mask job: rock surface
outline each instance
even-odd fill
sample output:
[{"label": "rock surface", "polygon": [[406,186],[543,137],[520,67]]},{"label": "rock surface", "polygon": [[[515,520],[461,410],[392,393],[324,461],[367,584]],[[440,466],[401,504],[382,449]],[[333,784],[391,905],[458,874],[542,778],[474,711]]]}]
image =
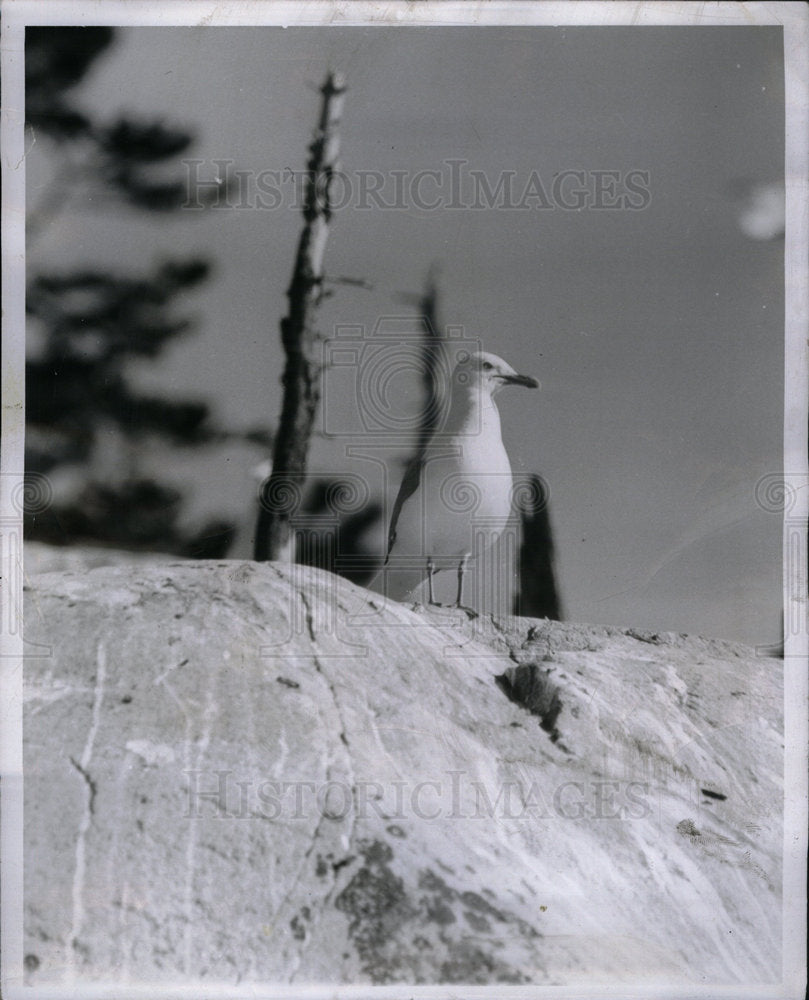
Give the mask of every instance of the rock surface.
[{"label": "rock surface", "polygon": [[31,576],[26,596],[26,639],[51,646],[52,655],[27,661],[25,710],[26,966],[32,984],[91,981],[342,983],[762,983],[780,980],[782,753],[782,663],[729,643],[674,635],[523,619],[470,619],[462,612],[397,605],[318,570],[274,564],[165,562]]}]

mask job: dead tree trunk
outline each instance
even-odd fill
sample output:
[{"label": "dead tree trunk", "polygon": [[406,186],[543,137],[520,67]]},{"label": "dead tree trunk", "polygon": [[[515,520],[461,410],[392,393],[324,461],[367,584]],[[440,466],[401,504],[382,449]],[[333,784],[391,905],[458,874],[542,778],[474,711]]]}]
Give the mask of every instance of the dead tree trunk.
[{"label": "dead tree trunk", "polygon": [[330,74],[321,88],[323,97],[319,125],[309,151],[303,210],[305,224],[300,238],[292,280],[287,293],[289,303],[287,316],[281,321],[281,336],[286,358],[283,380],[283,403],[274,448],[271,475],[261,488],[254,554],[256,560],[294,560],[294,547],[291,520],[302,492],[310,440],[320,396],[320,369],[316,312],[323,290],[323,262],[331,215],[331,182],[336,169],[339,150],[339,129],[345,84],[341,74]]},{"label": "dead tree trunk", "polygon": [[424,293],[417,297],[410,294],[403,297],[407,303],[415,302],[418,306],[421,325],[420,352],[419,365],[424,394],[423,408],[419,414],[416,438],[413,451],[405,466],[401,487],[390,515],[387,549],[389,555],[395,535],[393,530],[404,502],[418,486],[420,480],[422,460],[428,445],[438,425],[441,408],[441,399],[439,387],[439,369],[441,354],[444,348],[444,342],[439,332],[438,309],[439,295],[435,267],[429,270]]},{"label": "dead tree trunk", "polygon": [[443,343],[442,337],[439,331],[438,306],[439,295],[436,269],[434,267],[429,270],[425,290],[419,302],[423,330],[421,345],[421,370],[424,392],[424,406],[419,423],[415,458],[420,461],[433,434],[437,427],[441,402],[439,386],[439,373]]},{"label": "dead tree trunk", "polygon": [[540,476],[534,474],[530,477],[525,499],[519,504],[522,526],[522,539],[519,558],[519,589],[514,599],[514,615],[519,616],[561,620],[562,614],[554,567],[554,548],[548,506],[548,492]]}]

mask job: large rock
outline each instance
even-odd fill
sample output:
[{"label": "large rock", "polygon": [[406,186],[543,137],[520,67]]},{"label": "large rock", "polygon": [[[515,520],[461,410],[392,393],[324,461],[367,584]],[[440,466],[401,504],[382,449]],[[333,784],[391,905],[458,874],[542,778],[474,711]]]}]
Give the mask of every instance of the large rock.
[{"label": "large rock", "polygon": [[561,983],[602,980],[748,984],[780,980],[781,788],[781,663],[728,643],[680,636],[522,619],[501,622],[393,604],[324,572],[275,564],[168,562],[39,575],[27,589],[27,640],[50,645],[52,656],[27,660],[25,721],[26,963],[31,983],[97,981]]}]

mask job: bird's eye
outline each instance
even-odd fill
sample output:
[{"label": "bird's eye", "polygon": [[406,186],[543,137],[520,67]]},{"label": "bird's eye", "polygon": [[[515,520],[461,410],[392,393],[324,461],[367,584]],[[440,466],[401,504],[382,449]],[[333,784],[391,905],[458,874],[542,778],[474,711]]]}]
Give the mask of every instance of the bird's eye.
[{"label": "bird's eye", "polygon": [[484,362],[482,366],[483,370],[487,371],[492,370],[493,366],[492,364],[488,362]]}]

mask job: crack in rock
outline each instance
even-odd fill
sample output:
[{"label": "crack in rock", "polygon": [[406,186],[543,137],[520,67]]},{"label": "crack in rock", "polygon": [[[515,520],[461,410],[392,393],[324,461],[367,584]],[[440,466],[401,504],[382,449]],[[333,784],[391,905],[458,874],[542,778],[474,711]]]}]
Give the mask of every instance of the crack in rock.
[{"label": "crack in rock", "polygon": [[81,776],[85,782],[89,791],[87,806],[90,817],[95,815],[95,803],[97,792],[97,786],[94,780],[90,776],[87,770],[72,755],[69,758],[70,763]]},{"label": "crack in rock", "polygon": [[311,604],[304,588],[299,586],[298,591],[304,609],[305,617],[305,621],[310,639],[313,644],[317,641],[314,625],[314,618]]}]

